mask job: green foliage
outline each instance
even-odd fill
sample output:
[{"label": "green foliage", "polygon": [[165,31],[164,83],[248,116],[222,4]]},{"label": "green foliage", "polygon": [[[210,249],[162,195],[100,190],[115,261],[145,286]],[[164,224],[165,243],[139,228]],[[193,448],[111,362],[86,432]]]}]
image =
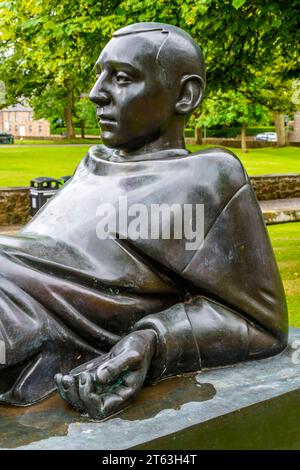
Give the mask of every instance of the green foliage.
[{"label": "green foliage", "polygon": [[232,3],[233,7],[237,9],[238,9],[245,4],[246,0],[233,0]]},{"label": "green foliage", "polygon": [[[75,120],[75,124],[78,123],[79,125],[83,124],[85,128],[94,129],[95,135],[99,135],[100,131],[96,117],[94,104],[87,98],[83,97],[76,102],[74,108]],[[86,129],[86,133],[89,134],[88,129]]]},{"label": "green foliage", "polygon": [[[65,135],[67,130],[66,127],[58,127],[52,126],[51,129],[51,134],[54,135]],[[86,135],[97,136],[101,135],[100,134],[100,131],[99,127],[94,127],[96,128],[85,128],[85,131]],[[75,132],[76,134],[80,134],[81,132],[81,128],[77,127],[75,127]]]},{"label": "green foliage", "polygon": [[[241,135],[241,127],[223,127],[219,129],[211,129],[207,128],[206,131],[206,136],[209,137],[216,137],[233,138],[237,137]],[[254,127],[247,127],[246,131],[246,135],[249,136],[254,136],[259,133],[268,132],[275,132],[275,127],[273,126],[256,127],[258,126]]]},{"label": "green foliage", "polygon": [[[0,78],[6,82],[8,105],[23,97],[31,97],[36,115],[49,118],[52,123],[57,117],[64,118],[66,109],[72,112],[75,124],[84,121],[85,127],[90,127],[90,113],[80,104],[82,93],[88,93],[93,83],[92,69],[100,51],[116,29],[122,26],[139,21],[156,21],[167,22],[181,27],[190,33],[202,47],[207,63],[207,96],[213,97],[218,92],[226,93],[231,90],[239,91],[250,102],[259,104],[275,111],[286,111],[289,98],[290,79],[299,77],[299,4],[298,0],[269,0],[159,0],[102,0],[98,2],[94,0],[50,0],[46,2],[41,0],[12,0],[0,2]],[[242,120],[252,121],[247,111]]]},{"label": "green foliage", "polygon": [[32,104],[37,115],[49,118],[52,122],[58,114],[58,108],[62,108],[59,113],[60,118],[64,117],[67,109],[75,115],[77,110],[82,120],[82,111],[75,105],[83,92],[88,93],[93,80],[91,70],[98,55],[105,42],[109,39],[116,26],[116,21],[111,21],[111,14],[114,18],[114,7],[121,2],[110,0],[98,2],[87,0],[79,0],[61,1],[51,0],[46,2],[39,0],[13,0],[0,3],[0,52],[0,79],[5,80],[7,91],[7,105],[23,97],[34,97]]},{"label": "green foliage", "polygon": [[202,114],[198,122],[200,124],[204,124],[208,127],[223,125],[229,126],[238,124],[243,125],[248,125],[266,121],[268,117],[266,108],[259,104],[252,102],[241,93],[239,92],[230,91],[226,92],[219,91],[215,93],[214,98],[208,98],[205,103]]},{"label": "green foliage", "polygon": [[39,119],[43,118],[49,120],[52,125],[57,119],[62,119],[64,116],[64,109],[67,104],[66,100],[65,91],[59,87],[55,86],[50,87],[49,83],[41,92],[39,95],[33,95],[30,101],[30,104],[34,110],[34,118]]},{"label": "green foliage", "polygon": [[195,132],[193,128],[186,128],[184,132],[185,136],[185,137],[192,138],[194,137],[194,134]]},{"label": "green foliage", "polygon": [[[160,21],[174,24],[190,32],[202,47],[206,59],[208,87],[209,91],[220,86],[226,89],[236,88],[246,80],[249,84],[256,74],[252,71],[260,70],[268,65],[272,66],[275,59],[279,56],[283,57],[286,64],[285,70],[286,76],[299,77],[298,47],[300,35],[298,26],[299,8],[299,0],[291,0],[287,2],[283,0],[271,1],[259,0],[254,1],[248,0],[161,0],[157,1],[151,0],[125,0],[122,4],[122,14],[126,16],[125,23],[132,23],[138,21]],[[248,68],[251,63],[252,70]]]}]

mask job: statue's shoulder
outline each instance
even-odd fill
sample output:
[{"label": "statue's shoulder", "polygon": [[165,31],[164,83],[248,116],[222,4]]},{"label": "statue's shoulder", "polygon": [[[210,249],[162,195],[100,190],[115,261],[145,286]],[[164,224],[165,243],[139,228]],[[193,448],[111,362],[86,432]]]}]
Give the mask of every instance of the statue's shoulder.
[{"label": "statue's shoulder", "polygon": [[102,144],[97,144],[99,145],[95,145],[91,146],[89,150],[88,149],[87,157],[92,157],[104,160],[109,160],[111,156],[113,151],[109,148]]},{"label": "statue's shoulder", "polygon": [[248,182],[248,176],[239,158],[232,152],[224,148],[209,148],[203,150],[197,151],[190,154],[189,157],[193,163],[193,168],[197,175],[207,177],[210,175],[213,179],[217,179],[221,178],[222,180],[226,179],[228,181],[244,183]]},{"label": "statue's shoulder", "polygon": [[111,158],[112,150],[103,145],[99,144],[100,145],[95,145],[90,147],[87,153],[83,159],[82,159],[77,167],[75,174],[79,176],[83,173],[86,173],[87,171],[92,172],[96,174],[101,173],[101,169],[103,164]]}]

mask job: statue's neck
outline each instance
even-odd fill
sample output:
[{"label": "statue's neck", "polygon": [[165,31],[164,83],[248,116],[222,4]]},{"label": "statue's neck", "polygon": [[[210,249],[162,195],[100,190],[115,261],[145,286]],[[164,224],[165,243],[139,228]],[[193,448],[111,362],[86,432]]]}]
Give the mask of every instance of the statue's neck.
[{"label": "statue's neck", "polygon": [[114,151],[110,156],[109,160],[113,162],[138,162],[158,160],[174,158],[182,156],[186,156],[189,154],[188,150],[181,148],[176,149],[170,148],[171,149],[157,150],[153,150],[143,154],[139,153],[127,155],[125,157],[121,155],[118,151]]},{"label": "statue's neck", "polygon": [[150,139],[137,148],[130,150],[117,150],[113,153],[119,156],[123,160],[135,160],[137,156],[139,160],[142,160],[143,155],[147,155],[169,150],[176,150],[180,149],[185,150],[185,146],[183,129],[184,127],[182,122],[178,120],[174,122],[172,126],[171,126],[161,135],[159,137]]}]

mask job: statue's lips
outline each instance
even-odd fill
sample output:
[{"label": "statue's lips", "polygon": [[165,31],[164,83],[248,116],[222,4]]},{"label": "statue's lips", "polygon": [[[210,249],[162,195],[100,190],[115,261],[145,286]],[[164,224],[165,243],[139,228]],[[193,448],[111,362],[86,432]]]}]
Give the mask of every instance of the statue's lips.
[{"label": "statue's lips", "polygon": [[97,115],[98,121],[101,127],[109,127],[117,124],[117,121],[113,118],[109,116],[101,115]]}]

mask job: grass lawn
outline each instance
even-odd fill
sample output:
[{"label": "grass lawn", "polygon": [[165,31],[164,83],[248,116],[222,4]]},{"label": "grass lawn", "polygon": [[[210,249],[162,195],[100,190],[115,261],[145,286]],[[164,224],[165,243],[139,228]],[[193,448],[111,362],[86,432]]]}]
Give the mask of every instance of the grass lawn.
[{"label": "grass lawn", "polygon": [[45,145],[61,145],[78,144],[82,144],[93,145],[97,143],[97,140],[99,143],[100,138],[96,139],[87,139],[89,138],[81,139],[82,138],[69,139],[63,138],[65,139],[47,140],[25,140],[15,139],[14,145],[40,145],[38,146]]},{"label": "grass lawn", "polygon": [[44,176],[59,177],[73,173],[78,163],[84,156],[90,146],[88,144],[86,147],[76,146],[69,147],[63,146],[59,147],[45,146],[44,147],[34,146],[30,148],[15,147],[5,148],[0,148],[0,187],[7,186],[28,186],[31,179],[40,176]]},{"label": "grass lawn", "polygon": [[296,327],[300,327],[300,222],[299,222],[269,226],[268,227],[276,257],[278,262],[284,285],[287,296],[289,312],[290,324]]},{"label": "grass lawn", "polygon": [[[90,145],[95,144],[95,142],[87,143],[86,147],[68,147],[64,144],[58,147],[54,147],[51,145],[42,146],[35,143],[31,148],[25,148],[21,145],[9,146],[0,148],[0,186],[19,186],[28,185],[31,179],[38,176],[50,176],[57,177],[67,174],[72,174],[78,163],[85,154]],[[278,148],[250,149],[249,154],[243,155],[239,149],[232,149],[240,158],[250,175],[277,173],[300,173],[300,148],[296,147],[287,147],[283,148]],[[200,149],[204,147],[190,145],[188,148],[192,151]],[[81,140],[77,138],[77,143]]]},{"label": "grass lawn", "polygon": [[[268,147],[260,149],[249,149],[248,154],[243,154],[240,149],[229,149],[239,157],[246,169],[249,175],[271,174],[282,173],[300,173],[300,147],[294,147],[290,146],[288,147],[280,148]],[[203,148],[202,146],[190,145],[187,147],[193,151]]]}]

